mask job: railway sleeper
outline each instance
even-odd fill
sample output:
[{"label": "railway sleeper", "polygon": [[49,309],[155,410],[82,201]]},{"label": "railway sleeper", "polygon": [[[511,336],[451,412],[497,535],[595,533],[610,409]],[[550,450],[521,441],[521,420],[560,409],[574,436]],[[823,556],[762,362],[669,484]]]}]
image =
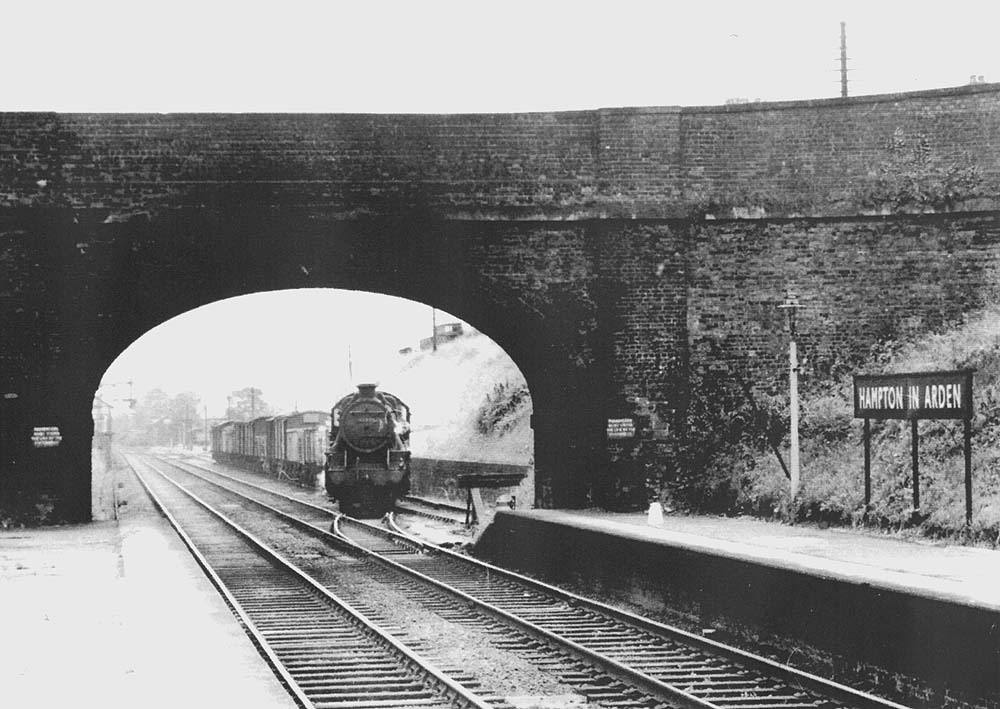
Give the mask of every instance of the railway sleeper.
[{"label": "railway sleeper", "polygon": [[384,677],[391,678],[399,675],[399,668],[374,669],[345,671],[324,671],[320,673],[310,673],[303,676],[296,672],[295,678],[297,683],[304,688],[314,686],[326,685],[328,683],[336,683],[353,678],[370,678],[375,679]]}]

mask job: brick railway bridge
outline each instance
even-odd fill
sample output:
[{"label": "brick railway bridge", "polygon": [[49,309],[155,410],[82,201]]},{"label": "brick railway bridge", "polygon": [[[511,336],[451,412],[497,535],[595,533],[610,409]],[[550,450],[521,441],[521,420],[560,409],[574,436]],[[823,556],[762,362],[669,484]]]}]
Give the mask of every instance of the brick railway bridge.
[{"label": "brick railway bridge", "polygon": [[[689,375],[699,367],[738,370],[760,387],[782,382],[787,338],[779,305],[789,290],[800,298],[799,332],[813,368],[829,368],[884,338],[930,330],[996,295],[1000,262],[1000,222],[995,211],[1000,177],[1000,84],[895,95],[720,107],[603,109],[577,112],[495,115],[126,115],[0,114],[0,496],[53,494],[65,519],[90,518],[91,403],[102,374],[113,359],[140,335],[169,318],[218,299],[273,289],[328,287],[374,291],[432,304],[472,323],[503,346],[527,377],[534,403],[536,485],[542,506],[620,505],[645,500],[644,482],[681,425]],[[917,143],[932,160],[915,167],[933,178],[950,168],[975,170],[982,188],[961,198],[907,206],[893,196],[890,165]],[[628,417],[638,422],[635,439],[607,439],[607,419]],[[39,426],[58,426],[60,445],[36,449],[31,434]]]}]

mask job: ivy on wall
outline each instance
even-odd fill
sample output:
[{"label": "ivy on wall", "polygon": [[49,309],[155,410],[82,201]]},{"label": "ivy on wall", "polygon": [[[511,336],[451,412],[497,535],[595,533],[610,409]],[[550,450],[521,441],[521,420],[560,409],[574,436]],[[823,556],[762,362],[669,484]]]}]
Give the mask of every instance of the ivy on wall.
[{"label": "ivy on wall", "polygon": [[988,188],[981,170],[966,154],[958,163],[947,159],[934,150],[929,139],[923,134],[907,136],[903,129],[897,127],[884,146],[884,157],[870,173],[870,180],[858,191],[858,201],[862,207],[881,213],[933,212],[952,211],[969,201],[997,195]]}]

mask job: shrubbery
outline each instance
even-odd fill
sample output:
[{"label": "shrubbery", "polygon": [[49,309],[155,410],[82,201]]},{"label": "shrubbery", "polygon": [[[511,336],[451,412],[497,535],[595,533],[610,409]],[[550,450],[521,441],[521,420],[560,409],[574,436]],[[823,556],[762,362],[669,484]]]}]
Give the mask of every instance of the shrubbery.
[{"label": "shrubbery", "polygon": [[521,411],[530,401],[530,394],[525,384],[514,384],[508,380],[495,385],[493,390],[487,397],[477,414],[475,422],[476,430],[482,435],[502,435],[513,428]]},{"label": "shrubbery", "polygon": [[757,485],[761,457],[771,441],[780,441],[788,419],[777,399],[758,397],[750,398],[738,381],[726,373],[709,370],[693,374],[684,420],[679,422],[679,434],[677,442],[659,474],[659,496],[671,506],[715,513],[743,511],[769,515],[747,491]]},{"label": "shrubbery", "polygon": [[853,419],[852,384],[849,376],[835,382],[801,382],[804,390],[800,405],[801,483],[798,497],[792,505],[786,476],[766,444],[769,439],[777,441],[787,461],[787,398],[762,398],[752,404],[724,374],[694,377],[684,431],[660,484],[661,497],[677,507],[708,513],[746,514],[779,519],[846,525],[863,525],[892,530],[908,529],[921,535],[1000,544],[1000,306],[987,308],[949,331],[908,343],[889,343],[873,353],[867,371],[899,372],[975,368],[973,436],[973,525],[966,529],[962,421],[919,421],[920,517],[913,514],[910,422],[904,421],[872,421],[872,499],[867,514],[864,505],[862,421]]}]

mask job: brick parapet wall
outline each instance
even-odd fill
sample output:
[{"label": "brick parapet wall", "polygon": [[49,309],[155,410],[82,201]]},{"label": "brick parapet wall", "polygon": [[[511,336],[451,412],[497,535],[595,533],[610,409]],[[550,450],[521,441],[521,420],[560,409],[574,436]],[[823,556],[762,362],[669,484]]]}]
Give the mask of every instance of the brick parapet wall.
[{"label": "brick parapet wall", "polygon": [[687,200],[701,210],[731,217],[733,207],[754,215],[852,215],[861,209],[858,198],[888,156],[887,146],[898,129],[911,145],[921,136],[927,140],[932,158],[950,166],[975,165],[982,171],[984,183],[996,192],[1000,175],[1000,125],[996,85],[924,92],[843,99],[694,108],[685,109],[681,118],[684,141],[684,174]]},{"label": "brick parapet wall", "polygon": [[926,136],[936,157],[952,164],[972,160],[993,189],[1000,178],[1000,86],[993,84],[897,95],[715,107],[633,108],[551,113],[424,115],[337,114],[0,114],[0,206],[55,206],[106,210],[110,219],[183,206],[206,207],[235,203],[318,207],[348,218],[426,211],[446,218],[499,219],[675,218],[703,215],[732,216],[734,209],[758,216],[858,214],[857,191],[878,167],[887,141],[898,127],[909,137]]},{"label": "brick parapet wall", "polygon": [[123,217],[132,212],[236,202],[282,206],[320,206],[344,216],[373,216],[428,210],[468,216],[492,210],[494,214],[520,216],[528,209],[540,211],[572,210],[593,199],[593,116],[582,113],[447,116],[203,114],[71,115],[0,114],[0,183],[11,187],[0,191],[0,205],[61,206],[107,209]]},{"label": "brick parapet wall", "polygon": [[675,217],[685,213],[681,127],[682,108],[637,108],[633,109],[603,109],[595,113],[598,128],[596,133],[595,158],[598,169],[598,187],[596,198],[595,217]]}]

